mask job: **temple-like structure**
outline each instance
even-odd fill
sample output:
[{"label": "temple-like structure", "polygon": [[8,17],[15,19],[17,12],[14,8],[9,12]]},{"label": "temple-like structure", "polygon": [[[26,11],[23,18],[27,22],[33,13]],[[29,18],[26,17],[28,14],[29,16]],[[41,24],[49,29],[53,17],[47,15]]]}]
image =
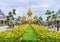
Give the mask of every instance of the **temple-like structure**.
[{"label": "temple-like structure", "polygon": [[26,18],[23,14],[22,19],[26,20]]},{"label": "temple-like structure", "polygon": [[31,8],[30,10],[29,8],[27,15],[28,15],[27,23],[29,23],[29,24],[33,23],[32,14]]},{"label": "temple-like structure", "polygon": [[27,14],[29,18],[30,16],[31,18],[32,13],[31,9],[29,9]]},{"label": "temple-like structure", "polygon": [[27,21],[28,24],[32,24],[33,22],[37,20],[37,16],[35,15],[32,19],[32,14],[33,14],[31,9],[29,8],[27,13],[28,17],[24,16],[23,14],[22,19]]},{"label": "temple-like structure", "polygon": [[60,25],[60,10],[56,13],[57,17],[56,19],[57,23],[59,23]]},{"label": "temple-like structure", "polygon": [[0,8],[0,24],[5,25],[6,22],[6,18],[4,14],[1,10]]}]

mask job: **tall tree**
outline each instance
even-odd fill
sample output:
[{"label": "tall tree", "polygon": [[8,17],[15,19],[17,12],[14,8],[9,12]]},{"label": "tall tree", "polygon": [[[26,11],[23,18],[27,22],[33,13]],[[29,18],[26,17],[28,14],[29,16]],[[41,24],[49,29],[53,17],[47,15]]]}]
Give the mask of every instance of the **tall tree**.
[{"label": "tall tree", "polygon": [[[55,19],[56,21],[56,14],[54,14],[54,11],[51,11],[47,10],[46,13],[46,15],[48,15],[46,20],[48,24],[49,24],[51,25],[52,24],[55,24],[53,22],[56,22]],[[53,21],[51,24],[48,22],[50,22],[50,19],[52,19],[52,21]]]},{"label": "tall tree", "polygon": [[43,19],[40,15],[39,20],[41,25],[43,21]]},{"label": "tall tree", "polygon": [[52,17],[52,16],[54,13],[54,11],[51,11],[47,10],[46,15],[49,15],[47,16],[48,22]]},{"label": "tall tree", "polygon": [[16,15],[16,11],[17,10],[13,9],[13,14]]},{"label": "tall tree", "polygon": [[19,24],[21,24],[21,16],[18,16],[17,20],[16,18],[16,25]]},{"label": "tall tree", "polygon": [[16,15],[15,10],[14,8],[12,12],[11,10],[8,14],[8,16],[6,16],[7,20],[6,18],[7,25],[11,27],[12,25],[14,28],[14,21],[13,23],[14,19],[14,15]]},{"label": "tall tree", "polygon": [[39,20],[43,21],[41,20],[43,20],[41,16],[40,15]]}]

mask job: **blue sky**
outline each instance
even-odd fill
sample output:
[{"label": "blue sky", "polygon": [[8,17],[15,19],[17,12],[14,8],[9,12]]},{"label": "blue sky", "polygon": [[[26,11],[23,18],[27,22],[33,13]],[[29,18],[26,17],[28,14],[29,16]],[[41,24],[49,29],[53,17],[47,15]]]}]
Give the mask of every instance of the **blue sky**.
[{"label": "blue sky", "polygon": [[34,15],[41,16],[42,16],[44,20],[46,19],[46,15],[45,14],[46,10],[52,10],[50,11],[54,10],[56,13],[60,8],[60,0],[0,0],[0,9],[6,14],[4,15],[8,15],[8,12],[11,11],[13,10],[11,9],[16,9],[16,14],[17,12],[16,18],[18,16],[22,16],[24,14],[26,16],[27,16],[27,12],[30,7],[33,13],[33,17]]}]

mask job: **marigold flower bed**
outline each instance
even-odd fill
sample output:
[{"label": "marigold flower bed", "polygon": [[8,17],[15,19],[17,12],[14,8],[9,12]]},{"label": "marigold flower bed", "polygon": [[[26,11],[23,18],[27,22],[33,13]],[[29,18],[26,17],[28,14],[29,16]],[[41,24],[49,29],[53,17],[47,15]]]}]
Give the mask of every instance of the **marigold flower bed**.
[{"label": "marigold flower bed", "polygon": [[28,25],[28,24],[18,27],[15,27],[12,32],[11,32],[6,31],[0,32],[0,42],[20,42],[20,39],[24,31],[27,29]]},{"label": "marigold flower bed", "polygon": [[[0,32],[0,42],[21,42],[21,40],[26,40],[28,41],[27,42],[32,42],[31,41],[32,39],[33,42],[37,42],[37,41],[34,40],[40,40],[38,42],[56,42],[60,42],[60,31],[49,32],[47,28],[42,26],[38,26],[34,24],[28,25],[30,24],[26,24],[21,26],[18,27],[18,26],[14,28],[12,32],[4,31]],[[21,38],[22,38],[23,39],[21,39]],[[28,40],[29,40],[31,40],[29,41]],[[24,42],[25,42],[26,41],[24,41]]]},{"label": "marigold flower bed", "polygon": [[38,35],[40,39],[40,42],[60,42],[60,31],[49,32],[48,29],[42,26],[37,26],[33,24],[32,23],[32,27],[33,27],[35,31]]}]

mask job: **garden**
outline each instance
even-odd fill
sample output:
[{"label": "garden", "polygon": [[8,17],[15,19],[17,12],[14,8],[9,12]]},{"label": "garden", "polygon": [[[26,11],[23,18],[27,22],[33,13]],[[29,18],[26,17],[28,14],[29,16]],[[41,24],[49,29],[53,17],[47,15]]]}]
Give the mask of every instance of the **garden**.
[{"label": "garden", "polygon": [[7,0],[3,1],[5,0],[0,0],[0,42],[60,42],[60,0]]},{"label": "garden", "polygon": [[60,32],[55,30],[56,31],[50,32],[49,32],[47,28],[43,26],[39,26],[34,24],[25,24],[21,26],[16,26],[15,29],[14,27],[12,31],[5,31],[7,30],[0,32],[0,42],[60,42]]},{"label": "garden", "polygon": [[[7,16],[6,16],[6,21],[5,22],[3,22],[2,27],[4,25],[8,26],[8,28],[6,30],[0,32],[0,42],[60,42],[60,32],[59,29],[53,31],[49,31],[50,28],[52,28],[52,26],[55,26],[57,21],[56,21],[56,15],[54,14],[54,11],[50,11],[48,10],[46,11],[46,15],[47,15],[46,21],[43,20],[43,17],[40,16],[39,18],[38,16],[35,16],[32,18],[32,12],[31,9],[28,10],[27,15],[28,15],[28,18],[26,16],[23,15],[22,17],[21,16],[19,16],[16,18],[14,16],[16,16],[16,10],[14,9],[12,11],[9,12]],[[53,27],[55,29],[55,27]],[[51,25],[53,25],[51,26]],[[51,20],[52,19],[52,20]],[[51,27],[50,26],[51,26]],[[4,27],[3,27],[4,28]]]}]

